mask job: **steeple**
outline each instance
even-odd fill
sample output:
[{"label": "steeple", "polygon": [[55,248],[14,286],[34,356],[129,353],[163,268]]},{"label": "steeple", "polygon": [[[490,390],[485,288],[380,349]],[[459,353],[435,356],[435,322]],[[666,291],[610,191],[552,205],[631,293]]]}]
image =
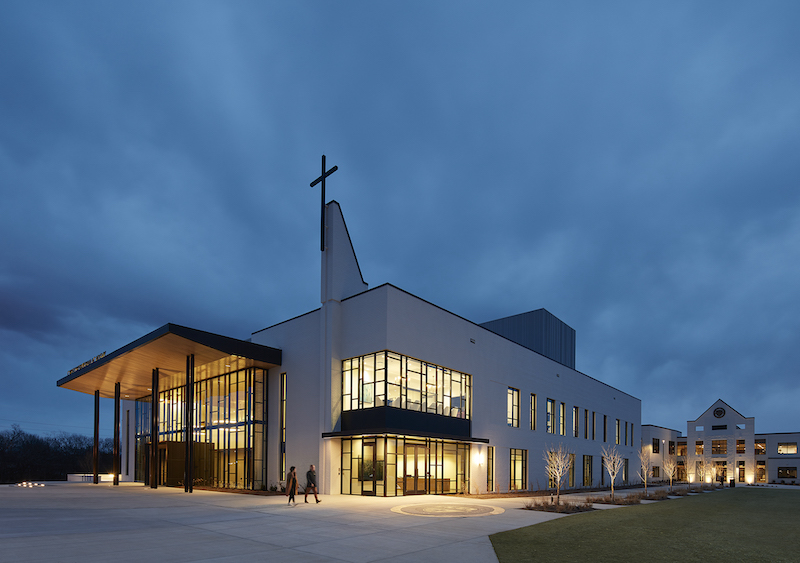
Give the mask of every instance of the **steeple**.
[{"label": "steeple", "polygon": [[345,222],[340,206],[337,201],[332,201],[327,204],[325,209],[326,217],[325,248],[322,253],[321,284],[321,304],[332,300],[339,301],[368,289],[368,284],[364,282],[354,249]]}]

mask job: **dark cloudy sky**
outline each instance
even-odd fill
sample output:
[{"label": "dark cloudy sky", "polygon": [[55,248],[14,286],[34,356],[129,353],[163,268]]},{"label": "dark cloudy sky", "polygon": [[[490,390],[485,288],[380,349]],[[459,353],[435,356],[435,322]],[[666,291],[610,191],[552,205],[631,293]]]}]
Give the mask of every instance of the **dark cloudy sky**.
[{"label": "dark cloudy sky", "polygon": [[[0,431],[18,422],[26,432],[92,432],[92,397],[55,387],[69,369],[104,351],[110,352],[169,321],[238,338],[317,307],[319,299],[319,192],[308,185],[319,173],[321,153],[340,170],[328,181],[328,195],[342,205],[365,279],[373,287],[387,281],[477,323],[543,307],[577,329],[577,369],[642,399],[642,421],[681,430],[719,397],[757,422],[757,431],[800,431],[800,189],[800,3],[786,2],[78,2],[7,1],[0,8]],[[103,401],[103,434],[110,437],[112,401]]]}]

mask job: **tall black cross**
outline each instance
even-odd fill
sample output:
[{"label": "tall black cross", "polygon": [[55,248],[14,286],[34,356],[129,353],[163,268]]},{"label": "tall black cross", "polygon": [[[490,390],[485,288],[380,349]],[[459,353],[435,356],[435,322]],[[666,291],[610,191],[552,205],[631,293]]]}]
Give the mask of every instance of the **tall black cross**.
[{"label": "tall black cross", "polygon": [[325,251],[325,178],[338,170],[338,166],[333,166],[330,170],[326,171],[326,158],[324,154],[322,156],[322,174],[310,184],[310,187],[315,187],[320,181],[322,185],[321,188],[321,251]]}]

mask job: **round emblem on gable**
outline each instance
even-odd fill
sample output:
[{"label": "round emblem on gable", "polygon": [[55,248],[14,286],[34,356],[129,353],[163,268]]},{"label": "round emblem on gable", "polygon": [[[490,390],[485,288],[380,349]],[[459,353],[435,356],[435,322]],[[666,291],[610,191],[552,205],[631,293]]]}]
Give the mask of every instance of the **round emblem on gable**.
[{"label": "round emblem on gable", "polygon": [[725,413],[725,409],[720,407],[721,408],[716,408],[713,413],[716,418],[720,418],[724,417]]}]

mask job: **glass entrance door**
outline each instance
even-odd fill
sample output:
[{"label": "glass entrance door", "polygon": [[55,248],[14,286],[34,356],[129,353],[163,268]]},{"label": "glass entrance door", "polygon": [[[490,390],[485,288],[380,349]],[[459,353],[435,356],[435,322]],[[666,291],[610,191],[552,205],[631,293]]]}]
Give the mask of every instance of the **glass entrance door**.
[{"label": "glass entrance door", "polygon": [[427,483],[427,459],[428,449],[425,445],[407,444],[405,448],[404,494],[427,494],[428,490]]},{"label": "glass entrance door", "polygon": [[369,496],[375,496],[376,492],[376,477],[375,442],[368,442],[364,441],[363,446],[361,465],[361,473],[362,495]]}]

